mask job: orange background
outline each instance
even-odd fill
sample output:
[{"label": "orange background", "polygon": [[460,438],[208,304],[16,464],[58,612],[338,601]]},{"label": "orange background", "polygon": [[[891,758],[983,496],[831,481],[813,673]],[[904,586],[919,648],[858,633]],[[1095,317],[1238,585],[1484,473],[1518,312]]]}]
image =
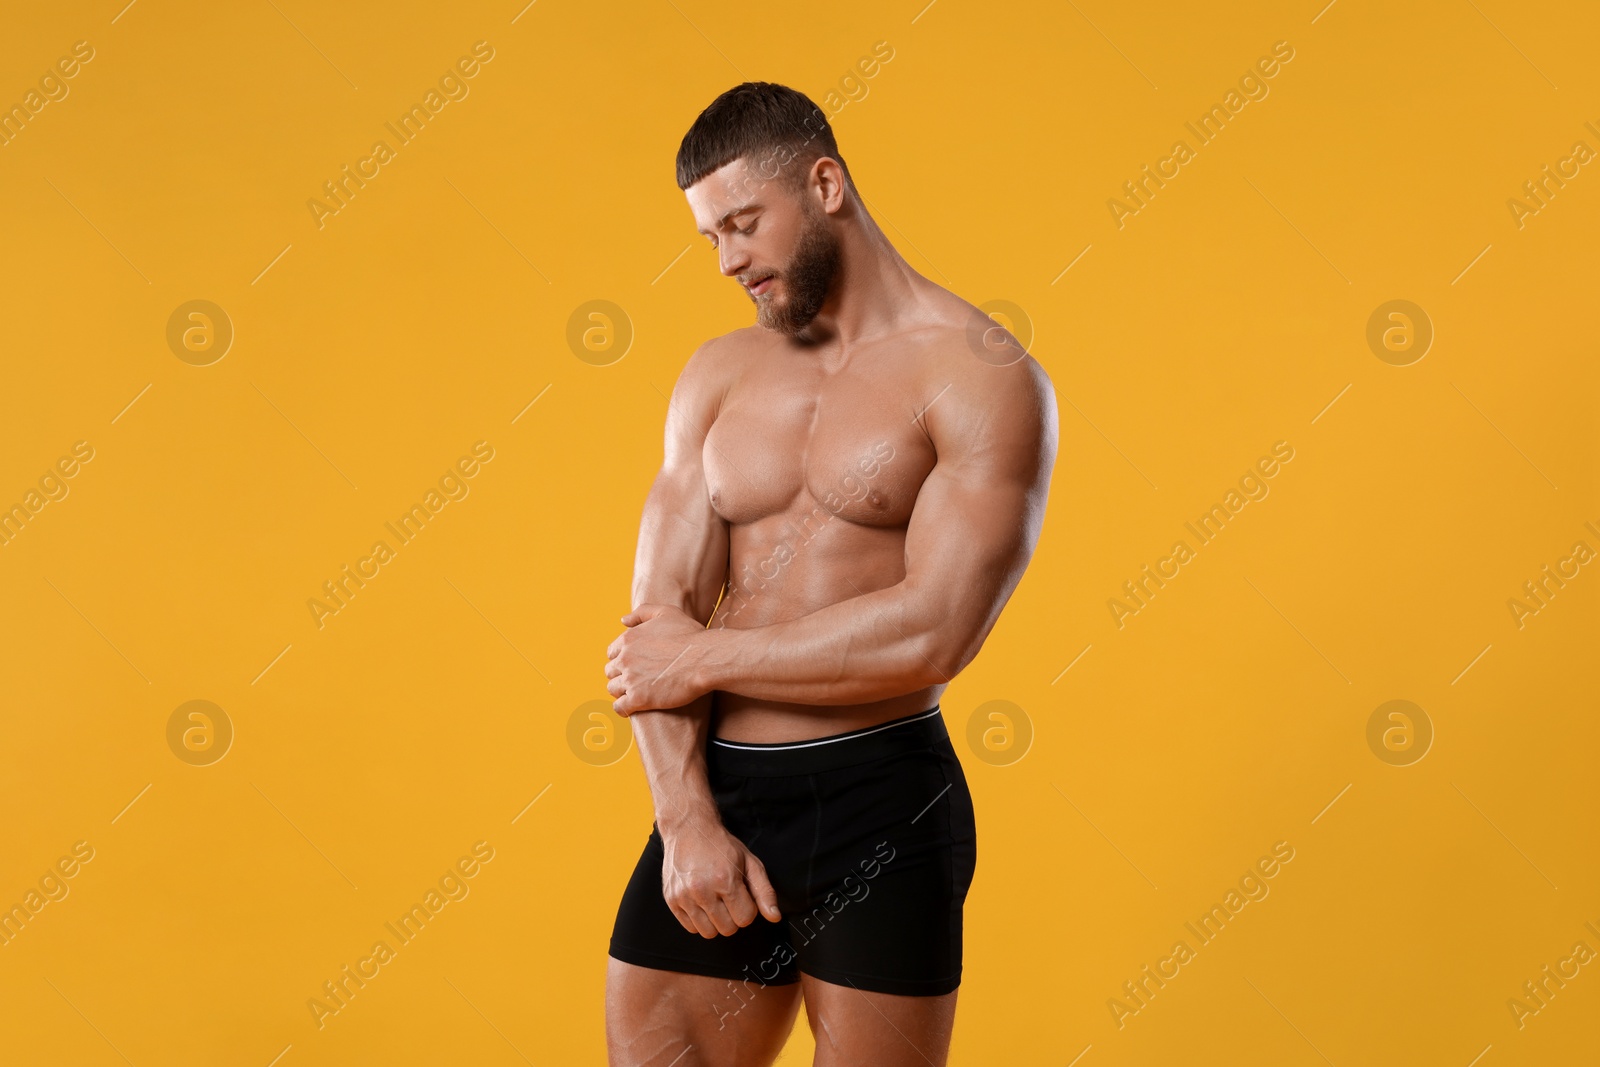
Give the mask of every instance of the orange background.
[{"label": "orange background", "polygon": [[[585,749],[581,705],[603,697],[603,651],[626,608],[639,508],[659,460],[666,393],[697,343],[750,322],[749,302],[721,276],[671,177],[677,143],[702,106],[745,78],[792,84],[825,105],[871,212],[915,268],[978,305],[1007,300],[1061,395],[1060,459],[1038,556],[982,653],[943,701],[974,792],[981,841],[952,1064],[1574,1064],[1600,1040],[1600,968],[1592,961],[1521,1025],[1506,1003],[1582,943],[1600,953],[1594,652],[1600,580],[1591,561],[1521,625],[1507,603],[1579,543],[1600,550],[1592,316],[1600,179],[1591,162],[1520,226],[1507,202],[1600,125],[1593,8],[1506,3],[1145,5],[656,3],[212,4],[111,1],[10,11],[0,42],[0,102],[19,102],[80,39],[94,54],[0,151],[5,218],[0,506],[60,488],[0,550],[5,660],[0,905],[19,903],[80,840],[94,852],[0,951],[0,1060],[100,1064],[602,1063],[604,951],[617,900],[651,822],[636,752]],[[494,852],[426,929],[320,1028],[308,1004],[480,840]],[[307,205],[480,40],[494,57],[321,228]],[[1120,229],[1107,205],[1282,40],[1294,57]],[[1280,841],[1294,858],[1135,1015],[1107,1006]],[[1374,309],[1399,298],[1418,306],[1435,334],[1423,357],[1397,366],[1367,344]],[[1209,545],[1185,530],[1281,440],[1295,453]],[[481,440],[494,452],[410,544],[385,531]],[[227,353],[169,345],[168,320],[192,299],[216,304],[234,331]],[[1119,628],[1107,603],[1181,538],[1195,557]],[[306,604],[382,538],[395,555],[320,628]],[[1409,700],[1434,734],[1420,762],[1402,732],[1368,745],[1375,710]],[[569,318],[592,299],[620,309],[592,344],[568,345]],[[973,714],[996,699],[1020,709],[999,726],[989,750],[966,740]],[[196,699],[221,709],[187,750],[173,714]],[[94,455],[58,483],[46,474],[82,440]],[[849,75],[881,40],[894,52],[869,78]],[[803,1022],[781,1062],[809,1062]]]}]

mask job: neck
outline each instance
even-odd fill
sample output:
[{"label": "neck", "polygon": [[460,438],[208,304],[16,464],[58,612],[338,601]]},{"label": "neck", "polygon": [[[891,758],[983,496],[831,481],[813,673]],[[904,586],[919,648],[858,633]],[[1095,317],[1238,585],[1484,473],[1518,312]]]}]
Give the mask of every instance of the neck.
[{"label": "neck", "polygon": [[908,308],[916,302],[917,283],[923,279],[895,249],[852,192],[840,212],[839,227],[839,268],[822,309],[795,340],[808,345],[834,344],[846,348],[895,331]]}]

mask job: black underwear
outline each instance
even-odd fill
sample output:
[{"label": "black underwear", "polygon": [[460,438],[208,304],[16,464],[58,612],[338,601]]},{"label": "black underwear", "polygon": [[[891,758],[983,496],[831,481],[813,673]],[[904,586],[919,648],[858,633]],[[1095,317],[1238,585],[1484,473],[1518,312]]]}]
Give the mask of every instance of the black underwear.
[{"label": "black underwear", "polygon": [[974,874],[976,857],[974,812],[968,787],[937,704],[927,711],[847,733],[795,743],[756,744],[710,739],[706,754],[710,786],[724,826],[763,862],[776,891],[782,919],[775,923],[760,916],[734,934],[707,939],[682,927],[664,900],[662,886],[663,843],[654,826],[621,900],[608,952],[630,964],[745,982],[746,989],[795,983],[801,972],[841,986],[902,995],[942,995],[957,989],[961,977],[963,905]]}]

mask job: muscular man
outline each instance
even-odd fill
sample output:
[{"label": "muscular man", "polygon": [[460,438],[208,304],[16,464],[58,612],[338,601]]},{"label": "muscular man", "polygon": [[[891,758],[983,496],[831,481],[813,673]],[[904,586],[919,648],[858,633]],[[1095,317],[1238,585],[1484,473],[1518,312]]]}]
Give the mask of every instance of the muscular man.
[{"label": "muscular man", "polygon": [[702,344],[681,372],[668,407],[663,464],[644,505],[627,627],[608,649],[608,691],[631,722],[654,802],[656,822],[616,914],[607,973],[607,1039],[614,1067],[747,1067],[770,1064],[786,1042],[803,995],[820,1065],[942,1065],[947,1057],[962,959],[962,908],[977,860],[972,800],[937,704],[947,684],[974,657],[1021,577],[1039,536],[1056,449],[1057,413],[1050,379],[1010,334],[973,306],[913,271],[866,211],[822,112],[804,95],[771,83],[745,83],[721,95],[694,121],[677,154],[677,176],[699,229],[756,306],[757,324]]}]

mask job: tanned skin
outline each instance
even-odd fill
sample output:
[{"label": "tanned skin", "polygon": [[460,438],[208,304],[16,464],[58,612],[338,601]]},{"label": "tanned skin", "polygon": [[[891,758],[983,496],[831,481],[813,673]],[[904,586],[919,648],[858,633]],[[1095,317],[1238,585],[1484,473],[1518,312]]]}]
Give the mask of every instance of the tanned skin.
[{"label": "tanned skin", "polygon": [[[1046,372],[980,310],[912,270],[867,213],[836,160],[826,156],[788,164],[805,170],[798,189],[785,173],[766,181],[749,159],[734,160],[685,190],[698,229],[716,246],[721,272],[739,281],[757,307],[758,324],[707,342],[694,353],[676,383],[666,418],[664,461],[644,506],[627,627],[609,647],[605,671],[616,711],[630,717],[665,847],[663,896],[684,928],[711,939],[758,920],[780,920],[775,893],[759,860],[722,826],[706,780],[706,734],[743,742],[793,742],[859,729],[930,708],[978,651],[1032,556],[1040,532],[1057,444],[1056,396]],[[803,994],[821,1067],[945,1064],[958,994],[924,997],[868,992],[803,976],[797,985],[764,987],[729,1019],[713,1005],[732,1004],[726,980],[626,964],[608,959],[607,1038],[612,1067],[745,1067],[770,1064],[786,1042]],[[774,274],[764,291],[748,286]]]}]

